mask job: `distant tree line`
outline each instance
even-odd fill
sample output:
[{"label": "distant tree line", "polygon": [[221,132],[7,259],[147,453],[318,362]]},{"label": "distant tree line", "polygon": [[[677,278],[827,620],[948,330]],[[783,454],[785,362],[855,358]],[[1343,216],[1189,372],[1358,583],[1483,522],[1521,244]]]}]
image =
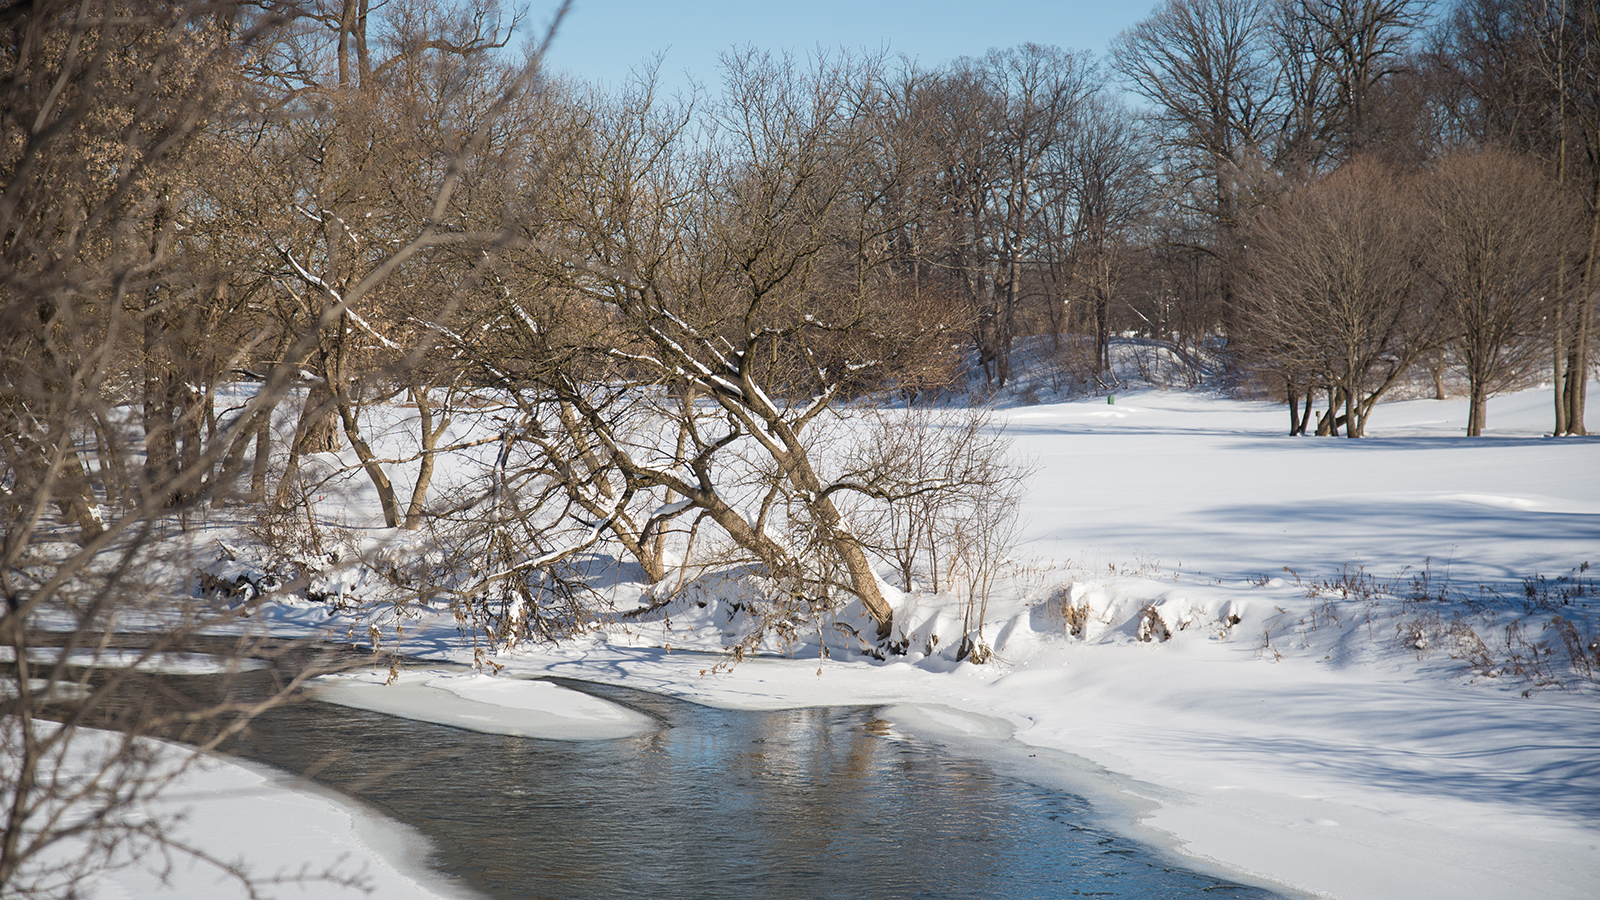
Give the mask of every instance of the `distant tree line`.
[{"label": "distant tree line", "polygon": [[1440,397],[1446,370],[1465,376],[1471,404],[1468,434],[1482,433],[1488,395],[1544,377],[1554,384],[1554,434],[1582,434],[1600,249],[1600,28],[1594,3],[1533,0],[1467,0],[1448,6],[1405,0],[1173,0],[1122,36],[1113,48],[1112,64],[1148,102],[1166,165],[1154,173],[1166,191],[1158,216],[1179,223],[1167,246],[1195,259],[1212,304],[1206,327],[1226,340],[1237,376],[1250,381],[1266,376],[1290,407],[1292,433],[1308,430],[1312,395],[1327,391],[1327,412],[1317,431],[1361,436],[1374,403],[1419,365],[1432,373]]},{"label": "distant tree line", "polygon": [[[645,314],[627,290],[724,339],[734,309],[762,356],[763,387],[774,397],[922,389],[948,382],[969,359],[995,388],[1013,381],[1018,339],[1041,336],[1094,380],[1107,369],[1112,336],[1130,332],[1184,349],[1222,351],[1236,379],[1289,401],[1293,431],[1308,430],[1311,397],[1327,397],[1321,429],[1359,435],[1375,401],[1416,368],[1465,376],[1479,433],[1487,395],[1546,373],[1555,387],[1553,432],[1580,434],[1600,271],[1600,81],[1594,4],[1540,0],[1466,0],[1446,10],[1418,0],[1169,0],[1118,39],[1107,59],[1030,44],[930,68],[843,53],[802,62],[749,49],[729,52],[722,84],[691,96],[663,97],[647,64],[633,83],[608,92],[533,70],[508,47],[514,21],[488,0],[371,6],[358,0],[304,3],[118,4],[83,9],[33,1],[6,6],[3,229],[8,445],[18,472],[55,472],[57,506],[91,532],[96,504],[222,496],[249,460],[249,496],[285,502],[301,457],[347,442],[364,456],[391,525],[417,522],[427,485],[399,498],[361,432],[362,405],[400,396],[432,415],[438,389],[482,384],[487,369],[441,350],[463,321],[490,317],[475,348],[517,355],[517,323],[494,303],[533,304],[544,340],[562,333],[551,317],[619,328]],[[78,453],[53,450],[48,404],[81,392],[136,405],[143,437],[140,465],[88,470]],[[277,483],[268,485],[273,394],[222,428],[214,391],[242,373],[311,385]]]},{"label": "distant tree line", "polygon": [[[37,0],[5,7],[0,282],[5,306],[3,427],[9,509],[26,522],[50,506],[92,541],[107,511],[249,501],[292,510],[306,457],[348,445],[377,494],[388,526],[418,529],[429,515],[433,471],[461,404],[492,387],[531,418],[561,410],[531,456],[567,497],[660,574],[648,540],[659,525],[618,508],[610,491],[676,497],[738,536],[740,515],[717,498],[714,460],[737,440],[756,439],[788,496],[861,596],[874,594],[857,538],[843,536],[842,495],[894,500],[867,482],[830,483],[804,453],[808,425],[839,402],[885,390],[906,397],[948,385],[969,365],[996,389],[1015,381],[1021,340],[1078,363],[1086,384],[1105,383],[1113,336],[1131,333],[1189,354],[1218,353],[1238,385],[1287,400],[1292,432],[1315,430],[1361,436],[1376,401],[1419,371],[1464,378],[1478,435],[1489,395],[1549,374],[1557,434],[1581,434],[1600,252],[1600,37],[1593,3],[1466,0],[1446,10],[1415,0],[1169,0],[1120,37],[1106,60],[1032,43],[932,68],[846,52],[799,60],[750,48],[728,52],[716,88],[664,97],[647,63],[630,83],[609,91],[550,75],[508,46],[518,21],[489,0],[370,6],[366,1],[63,4]],[[642,396],[682,428],[643,465],[614,430]],[[372,444],[366,411],[397,402],[417,410],[414,458],[384,460]],[[237,409],[219,406],[218,388],[246,376],[268,386]],[[296,428],[281,437],[270,427],[277,404],[292,398]],[[745,550],[785,567],[778,545],[752,532]],[[731,431],[711,434],[692,420],[714,402]],[[396,485],[399,464],[420,466],[421,476]]]}]

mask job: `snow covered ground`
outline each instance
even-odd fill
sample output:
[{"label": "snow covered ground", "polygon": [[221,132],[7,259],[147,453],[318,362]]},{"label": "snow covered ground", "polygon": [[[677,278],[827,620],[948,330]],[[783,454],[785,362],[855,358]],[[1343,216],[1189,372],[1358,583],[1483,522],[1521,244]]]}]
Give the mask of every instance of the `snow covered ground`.
[{"label": "snow covered ground", "polygon": [[[197,759],[154,799],[146,798],[127,810],[134,818],[143,815],[169,822],[164,833],[173,846],[197,847],[209,860],[175,849],[162,850],[141,838],[124,844],[111,855],[108,866],[81,886],[82,896],[96,900],[134,900],[138,898],[204,898],[210,900],[272,896],[330,900],[373,895],[389,900],[453,900],[475,896],[418,864],[430,852],[426,839],[420,834],[345,796],[263,766],[212,758]],[[93,771],[90,761],[108,745],[105,732],[82,730],[64,767],[68,774]],[[70,860],[86,851],[82,840],[70,838],[46,850],[42,862]],[[162,763],[175,766],[190,757],[183,748],[165,748]],[[260,893],[253,893],[228,869],[243,865]]]},{"label": "snow covered ground", "polygon": [[[156,813],[181,812],[184,817],[174,837],[216,850],[223,862],[245,861],[254,877],[263,880],[265,895],[308,900],[337,900],[365,896],[396,900],[435,900],[476,896],[417,864],[429,854],[427,840],[420,834],[338,794],[261,766],[209,759],[162,796]],[[93,887],[96,900],[156,897],[205,898],[215,900],[249,896],[238,881],[209,864],[175,853],[164,882],[144,866],[118,869],[97,880]]]},{"label": "snow covered ground", "polygon": [[[618,624],[562,646],[519,647],[492,657],[508,676],[548,675],[617,683],[733,708],[882,703],[885,717],[909,730],[985,746],[1095,799],[1112,821],[1195,862],[1288,891],[1343,898],[1591,898],[1600,879],[1600,606],[1592,564],[1600,565],[1600,438],[1548,440],[1549,393],[1540,389],[1491,401],[1488,438],[1466,439],[1464,401],[1410,401],[1379,406],[1364,441],[1286,436],[1283,407],[1174,391],[1008,409],[1000,414],[1020,453],[1037,463],[1015,567],[990,603],[984,629],[996,656],[981,667],[952,659],[961,616],[957,597],[899,596],[897,618],[913,652],[881,662],[830,639],[826,659],[815,636],[720,668],[717,654],[737,637],[733,588],[691,595],[645,620]],[[405,701],[444,710],[465,696],[475,715],[539,718],[542,710],[580,739],[576,718],[626,730],[616,711],[537,696],[550,686],[496,687],[486,675],[448,684],[431,675],[434,698]],[[406,623],[403,651],[444,661],[471,662],[448,617]],[[351,624],[312,607],[281,606],[267,612],[278,631],[343,635]]]}]

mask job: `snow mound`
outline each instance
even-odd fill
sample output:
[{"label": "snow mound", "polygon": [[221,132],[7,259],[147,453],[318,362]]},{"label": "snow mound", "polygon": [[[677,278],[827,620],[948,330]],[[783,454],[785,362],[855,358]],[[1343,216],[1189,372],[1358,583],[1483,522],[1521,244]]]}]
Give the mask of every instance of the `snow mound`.
[{"label": "snow mound", "polygon": [[314,693],[316,699],[345,706],[479,732],[568,741],[608,740],[635,736],[654,730],[658,724],[650,717],[614,703],[545,681],[495,677],[486,674],[437,671],[403,671],[391,680],[388,669],[374,669],[369,671],[323,676],[315,680]]}]

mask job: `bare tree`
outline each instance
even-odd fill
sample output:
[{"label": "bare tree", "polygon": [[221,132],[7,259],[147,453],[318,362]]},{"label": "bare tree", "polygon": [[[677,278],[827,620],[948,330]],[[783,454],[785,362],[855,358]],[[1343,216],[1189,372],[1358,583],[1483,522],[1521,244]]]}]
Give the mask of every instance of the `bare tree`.
[{"label": "bare tree", "polygon": [[1593,4],[1566,0],[1471,0],[1456,6],[1434,52],[1434,64],[1442,73],[1442,100],[1460,139],[1469,143],[1498,144],[1543,161],[1555,178],[1585,208],[1588,244],[1581,269],[1563,276],[1550,335],[1556,434],[1585,434],[1584,413],[1596,303],[1600,290],[1600,125],[1600,15]]},{"label": "bare tree", "polygon": [[1374,404],[1437,339],[1438,317],[1428,311],[1420,282],[1414,203],[1408,184],[1373,160],[1358,160],[1289,196],[1280,209],[1262,215],[1251,232],[1246,324],[1252,345],[1292,378],[1309,375],[1329,387],[1331,396],[1325,430],[1336,432],[1338,407],[1343,405],[1348,436],[1361,437]]},{"label": "bare tree", "polygon": [[[0,700],[0,799],[6,824],[0,843],[0,893],[28,896],[76,896],[99,868],[155,848],[205,854],[173,844],[162,820],[143,807],[174,774],[144,735],[181,736],[207,746],[246,723],[260,705],[223,697],[208,707],[128,714],[113,734],[97,734],[133,673],[104,659],[128,617],[159,615],[170,627],[141,641],[131,655],[141,663],[188,640],[199,626],[229,621],[238,613],[169,602],[167,548],[158,539],[169,507],[193,505],[217,453],[188,446],[185,466],[163,459],[176,419],[148,423],[157,462],[147,466],[128,435],[123,403],[138,400],[152,353],[215,352],[179,306],[185,298],[177,286],[198,282],[171,250],[177,225],[170,213],[174,195],[194,179],[194,139],[224,100],[214,89],[219,73],[275,23],[269,20],[233,35],[220,26],[231,10],[224,6],[35,3],[6,9],[0,81],[6,132],[0,200],[0,299],[6,324],[0,418],[5,534],[0,584],[5,600],[0,633],[6,652]],[[174,329],[172,350],[138,326],[145,314],[166,314]],[[78,545],[63,541],[67,524],[76,525]],[[246,655],[257,647],[243,639],[233,652]],[[85,852],[60,855],[74,841]]]},{"label": "bare tree", "polygon": [[1410,71],[1409,50],[1413,34],[1427,20],[1429,0],[1279,0],[1272,10],[1271,22],[1283,83],[1289,90],[1283,119],[1285,163],[1298,172],[1312,171],[1321,160],[1345,160],[1380,143],[1389,124],[1384,114],[1385,84]]},{"label": "bare tree", "polygon": [[1425,190],[1426,266],[1452,319],[1454,358],[1469,381],[1469,437],[1483,434],[1488,396],[1519,383],[1544,356],[1546,324],[1557,309],[1561,270],[1570,265],[1577,226],[1569,198],[1530,161],[1496,150],[1460,151],[1444,159],[1430,176]]},{"label": "bare tree", "polygon": [[871,548],[894,565],[904,590],[959,591],[965,594],[963,640],[956,657],[982,664],[990,654],[982,632],[990,594],[1008,563],[1018,532],[1018,507],[1031,470],[1010,457],[1010,441],[983,407],[951,410],[915,408],[864,410],[842,462],[850,480],[873,488],[857,496],[848,513]]},{"label": "bare tree", "polygon": [[[860,599],[885,637],[893,619],[865,550],[839,510],[834,494],[853,489],[848,482],[826,482],[807,442],[807,428],[868,371],[894,365],[898,343],[871,328],[869,297],[857,287],[827,281],[828,262],[863,259],[858,221],[861,197],[850,182],[870,148],[870,131],[860,127],[858,99],[877,76],[871,66],[822,60],[805,75],[790,62],[748,53],[728,58],[727,102],[712,111],[725,139],[691,169],[653,174],[650,187],[626,198],[646,206],[615,209],[631,217],[586,230],[593,235],[621,235],[625,243],[586,245],[588,273],[617,273],[580,286],[619,317],[630,339],[613,352],[648,378],[714,402],[717,421],[690,407],[679,425],[690,433],[689,468],[635,454],[609,427],[599,430],[606,452],[635,485],[669,490],[712,520],[731,540],[760,558],[805,604],[830,604],[830,584],[815,579],[836,566],[848,591]],[[726,495],[718,460],[735,442],[752,441],[770,461],[773,477],[758,502],[763,514],[749,518]],[[796,544],[777,539],[766,523],[781,504],[792,526],[809,532],[813,539]],[[812,547],[824,555],[818,564],[797,559],[793,547]]]},{"label": "bare tree", "polygon": [[1151,16],[1119,36],[1112,46],[1112,63],[1137,92],[1152,103],[1160,140],[1173,151],[1174,174],[1184,183],[1199,182],[1197,212],[1214,222],[1224,236],[1238,227],[1238,179],[1240,168],[1249,156],[1259,153],[1273,78],[1270,58],[1264,50],[1265,14],[1256,0],[1169,0],[1154,10]]},{"label": "bare tree", "polygon": [[[195,199],[224,179],[208,152],[238,135],[237,123],[262,113],[239,83],[251,60],[290,38],[311,12],[292,6],[254,7],[217,4],[35,2],[0,10],[0,92],[7,140],[0,149],[0,337],[0,508],[5,509],[0,613],[0,739],[6,764],[0,771],[0,894],[76,897],[101,869],[117,864],[161,866],[176,853],[207,859],[254,891],[262,883],[243,868],[172,839],[169,817],[147,805],[195,756],[152,744],[153,737],[183,740],[203,752],[245,727],[261,710],[284,699],[315,667],[298,670],[261,696],[228,694],[183,704],[162,675],[138,670],[220,626],[241,629],[242,605],[186,595],[195,567],[216,554],[184,534],[185,517],[227,490],[238,449],[294,384],[295,370],[322,332],[419,252],[462,239],[441,234],[440,214],[418,223],[333,296],[276,339],[283,359],[237,413],[223,422],[210,417],[208,396],[172,404],[171,379],[152,379],[151,368],[167,364],[206,383],[244,364],[260,339],[218,316],[248,295],[224,268],[230,263],[247,273],[260,262],[249,240],[223,240],[240,211]],[[447,149],[424,207],[447,208],[470,144]],[[224,670],[279,651],[246,637],[214,643]],[[527,87],[532,63],[505,83],[501,101]],[[129,702],[128,686],[137,684],[136,696],[168,699],[166,708]],[[144,429],[130,419],[129,403],[144,407]],[[153,316],[167,327],[159,333],[142,327]],[[206,249],[238,253],[208,260]],[[196,359],[200,371],[175,365]]]},{"label": "bare tree", "polygon": [[1010,378],[1011,343],[1017,333],[1031,263],[1037,256],[1037,239],[1050,197],[1064,188],[1064,181],[1051,167],[1062,160],[1061,150],[1074,132],[1084,104],[1096,89],[1088,59],[1051,47],[1027,44],[978,59],[959,60],[949,73],[927,85],[935,95],[925,127],[949,214],[945,242],[945,264],[959,276],[973,312],[974,343],[987,378],[1003,387]]},{"label": "bare tree", "polygon": [[611,102],[586,102],[585,149],[566,158],[560,201],[525,228],[522,252],[497,274],[520,288],[483,307],[483,324],[459,342],[508,400],[499,453],[472,485],[449,500],[439,521],[456,521],[454,545],[483,556],[482,578],[447,588],[464,605],[479,605],[505,639],[587,625],[580,561],[596,547],[620,548],[653,584],[669,575],[663,544],[670,537],[681,566],[696,548],[733,548],[697,565],[755,563],[786,610],[802,615],[826,613],[853,596],[873,620],[880,640],[890,636],[894,617],[874,568],[874,544],[852,515],[861,499],[887,503],[897,482],[881,471],[841,465],[835,422],[840,404],[867,391],[913,387],[948,349],[949,323],[927,315],[916,286],[905,284],[905,166],[886,129],[880,64],[873,60],[816,58],[809,66],[748,51],[728,56],[724,99],[709,105],[697,132],[688,107],[658,97],[648,72],[632,90]]},{"label": "bare tree", "polygon": [[[504,166],[509,148],[527,129],[502,127],[524,110],[532,68],[494,62],[490,54],[505,47],[515,26],[491,0],[444,6],[427,4],[373,10],[351,0],[330,14],[306,17],[250,72],[265,102],[273,107],[256,146],[254,189],[271,200],[258,227],[271,290],[283,310],[281,328],[317,321],[327,308],[344,308],[318,335],[306,358],[277,361],[314,371],[275,501],[282,507],[291,501],[302,456],[337,449],[342,433],[380,497],[387,523],[397,527],[404,519],[393,481],[362,429],[362,404],[418,386],[386,378],[385,366],[393,364],[415,383],[428,369],[416,365],[432,334],[423,324],[443,317],[423,297],[447,298],[457,304],[463,282],[472,280],[474,263],[457,251],[464,245],[488,246],[503,230],[507,190],[495,182],[524,177],[525,166]],[[357,299],[347,296],[369,275],[384,267],[385,289]],[[424,228],[430,235],[396,262],[390,254]]]},{"label": "bare tree", "polygon": [[1061,199],[1070,206],[1070,223],[1065,230],[1071,244],[1071,267],[1091,311],[1094,333],[1096,372],[1103,372],[1110,364],[1112,301],[1130,261],[1135,229],[1147,219],[1156,201],[1156,187],[1149,163],[1153,151],[1148,135],[1133,120],[1127,109],[1099,99],[1086,105],[1080,129],[1069,146],[1064,174],[1067,185]]}]

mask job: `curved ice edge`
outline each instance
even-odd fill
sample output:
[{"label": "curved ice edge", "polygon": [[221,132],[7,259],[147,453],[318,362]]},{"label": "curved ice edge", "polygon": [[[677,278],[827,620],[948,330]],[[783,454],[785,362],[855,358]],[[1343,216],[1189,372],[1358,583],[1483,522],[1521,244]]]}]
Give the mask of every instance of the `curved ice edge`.
[{"label": "curved ice edge", "polygon": [[[124,648],[75,649],[66,655],[68,665],[88,668],[115,669],[136,668],[139,672],[169,675],[209,675],[256,671],[268,667],[266,660],[247,657],[233,657],[193,651],[169,651],[152,653],[144,650]],[[29,662],[50,664],[61,658],[61,649],[56,647],[35,647],[28,650]],[[15,649],[0,646],[0,662],[14,662]]]},{"label": "curved ice edge", "polygon": [[1028,744],[1017,737],[1017,729],[1011,721],[938,704],[900,703],[879,708],[877,715],[893,725],[952,752],[984,760],[1010,776],[1038,786],[1075,795],[1089,801],[1092,822],[1152,850],[1157,855],[1194,872],[1269,891],[1286,898],[1320,898],[1325,897],[1269,875],[1188,850],[1186,842],[1170,832],[1148,825],[1145,820],[1158,808],[1193,803],[1193,799],[1182,792],[1141,781],[1064,750]]},{"label": "curved ice edge", "polygon": [[433,841],[417,828],[394,818],[369,803],[335,788],[262,762],[224,754],[212,756],[212,761],[244,770],[262,779],[268,787],[322,801],[349,817],[355,845],[368,851],[396,874],[422,890],[444,900],[481,900],[484,896],[429,863],[437,849]]},{"label": "curved ice edge", "polygon": [[312,696],[318,700],[389,715],[484,733],[566,741],[610,740],[637,736],[660,727],[652,718],[629,708],[543,680],[488,676],[469,670],[402,670],[392,682],[387,667],[320,677],[312,682]]}]

